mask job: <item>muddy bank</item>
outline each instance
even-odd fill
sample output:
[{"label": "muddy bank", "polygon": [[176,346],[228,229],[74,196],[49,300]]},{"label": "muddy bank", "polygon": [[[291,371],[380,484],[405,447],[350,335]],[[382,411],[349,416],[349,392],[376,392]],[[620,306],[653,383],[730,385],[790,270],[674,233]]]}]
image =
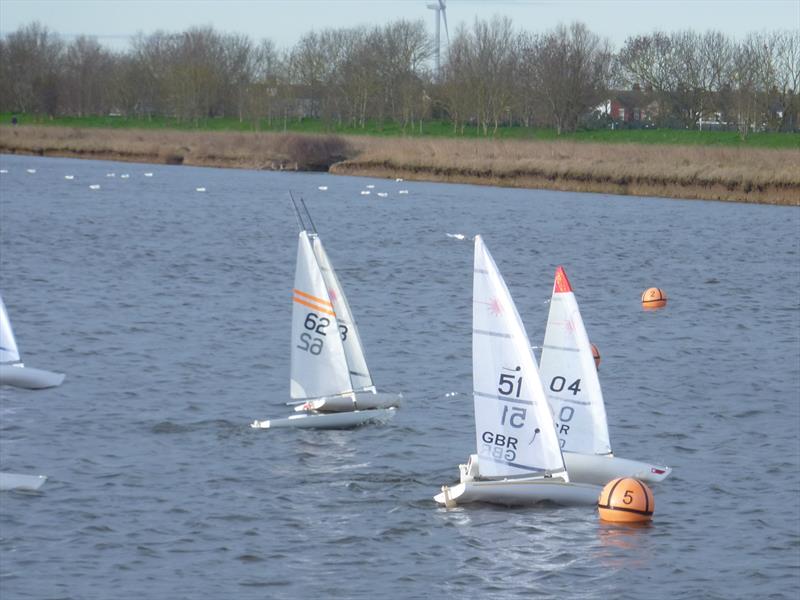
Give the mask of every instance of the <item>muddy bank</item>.
[{"label": "muddy bank", "polygon": [[1,126],[0,131],[0,152],[169,164],[255,169],[328,171],[340,174],[573,191],[792,205],[800,206],[800,151],[700,146],[696,147],[554,142],[392,138],[256,133],[90,129],[32,126]]}]

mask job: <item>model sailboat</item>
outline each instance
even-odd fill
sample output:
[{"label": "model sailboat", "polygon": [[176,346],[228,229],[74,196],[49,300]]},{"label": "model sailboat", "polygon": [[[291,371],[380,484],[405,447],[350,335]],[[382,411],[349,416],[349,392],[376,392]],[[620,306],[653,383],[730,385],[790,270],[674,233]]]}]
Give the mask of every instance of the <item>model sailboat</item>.
[{"label": "model sailboat", "polygon": [[451,487],[443,485],[442,492],[434,497],[435,502],[449,507],[469,502],[486,502],[507,505],[525,505],[548,501],[559,504],[596,504],[600,491],[598,486],[572,482],[561,452],[554,424],[525,329],[506,285],[481,237],[475,236],[473,296],[473,390],[477,453],[472,455],[466,465],[460,465],[460,483]]},{"label": "model sailboat", "polygon": [[651,482],[661,481],[671,473],[671,467],[615,457],[612,453],[603,396],[588,336],[570,283],[563,268],[559,266],[556,270],[551,303],[540,363],[540,373],[556,423],[558,437],[571,480],[602,485],[617,477],[633,477]]},{"label": "model sailboat", "polygon": [[48,478],[43,475],[33,475],[4,472],[0,472],[0,491],[38,491]]},{"label": "model sailboat", "polygon": [[369,422],[381,422],[393,417],[402,395],[378,392],[368,369],[357,327],[345,295],[304,203],[305,220],[295,205],[300,228],[293,297],[290,397],[296,414],[287,418],[252,422],[251,427],[258,428],[293,427],[318,428],[340,428],[353,427]]},{"label": "model sailboat", "polygon": [[4,384],[27,389],[40,389],[58,386],[64,381],[64,374],[28,367],[22,362],[6,308],[0,296],[0,384]]}]

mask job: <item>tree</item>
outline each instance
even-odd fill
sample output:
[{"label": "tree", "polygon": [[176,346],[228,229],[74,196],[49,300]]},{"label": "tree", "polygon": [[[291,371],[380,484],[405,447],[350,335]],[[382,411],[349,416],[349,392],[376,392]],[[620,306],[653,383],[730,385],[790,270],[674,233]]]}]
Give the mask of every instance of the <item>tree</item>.
[{"label": "tree", "polygon": [[46,114],[54,117],[58,110],[60,79],[63,63],[63,43],[60,38],[38,23],[33,23],[8,35],[3,48],[4,52],[0,82],[7,91],[9,105],[5,108],[14,111]]},{"label": "tree", "polygon": [[607,90],[610,77],[611,52],[609,42],[592,33],[582,23],[574,23],[568,28],[561,26],[535,40],[532,53],[527,54],[535,60],[531,68],[535,84],[535,91],[546,107],[558,135],[565,131],[574,131],[577,127],[579,118],[602,100]]}]

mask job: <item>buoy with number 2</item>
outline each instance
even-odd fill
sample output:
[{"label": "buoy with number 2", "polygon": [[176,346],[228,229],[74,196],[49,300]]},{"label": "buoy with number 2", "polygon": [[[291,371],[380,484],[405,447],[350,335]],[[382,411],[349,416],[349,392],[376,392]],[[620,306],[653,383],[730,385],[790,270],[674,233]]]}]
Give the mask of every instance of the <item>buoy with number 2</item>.
[{"label": "buoy with number 2", "polygon": [[647,485],[638,479],[627,477],[621,477],[613,480],[606,484],[601,493],[598,500],[598,506],[601,520],[612,522],[629,523],[640,523],[650,521],[654,513],[655,503],[653,493]]},{"label": "buoy with number 2", "polygon": [[664,290],[660,288],[652,287],[644,291],[641,298],[643,308],[648,309],[659,309],[665,307],[667,302],[667,296]]}]

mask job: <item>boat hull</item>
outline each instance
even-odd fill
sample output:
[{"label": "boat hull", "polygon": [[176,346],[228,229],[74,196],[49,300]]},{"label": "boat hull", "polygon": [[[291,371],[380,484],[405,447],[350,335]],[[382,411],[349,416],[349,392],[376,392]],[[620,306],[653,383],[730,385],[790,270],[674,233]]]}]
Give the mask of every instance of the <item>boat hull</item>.
[{"label": "boat hull", "polygon": [[397,408],[391,407],[384,409],[358,410],[346,412],[319,413],[311,412],[293,415],[287,418],[251,422],[251,427],[257,429],[292,428],[339,429],[354,428],[369,423],[381,423],[393,418]]},{"label": "boat hull", "polygon": [[564,452],[563,455],[570,481],[593,484],[601,486],[618,477],[633,477],[647,482],[656,483],[664,480],[672,471],[671,467],[606,455],[589,455],[570,452]]},{"label": "boat hull", "polygon": [[59,386],[64,381],[65,375],[45,370],[28,367],[11,365],[0,365],[0,384],[5,385],[28,389],[41,389]]},{"label": "boat hull", "polygon": [[348,412],[395,407],[399,406],[402,399],[402,394],[379,392],[355,392],[355,402],[351,395],[320,398],[308,401],[295,407],[295,411],[299,412],[312,410],[324,412]]},{"label": "boat hull", "polygon": [[9,491],[13,490],[26,491],[35,491],[40,489],[47,479],[45,475],[34,475],[20,474],[5,472],[0,472],[0,491]]},{"label": "boat hull", "polygon": [[528,479],[482,480],[465,481],[451,487],[443,486],[440,494],[433,497],[438,504],[448,507],[454,507],[461,504],[478,502],[496,504],[507,506],[529,506],[546,502],[565,506],[596,505],[601,491],[599,486],[582,483],[566,482],[557,478],[544,478],[539,477]]}]

